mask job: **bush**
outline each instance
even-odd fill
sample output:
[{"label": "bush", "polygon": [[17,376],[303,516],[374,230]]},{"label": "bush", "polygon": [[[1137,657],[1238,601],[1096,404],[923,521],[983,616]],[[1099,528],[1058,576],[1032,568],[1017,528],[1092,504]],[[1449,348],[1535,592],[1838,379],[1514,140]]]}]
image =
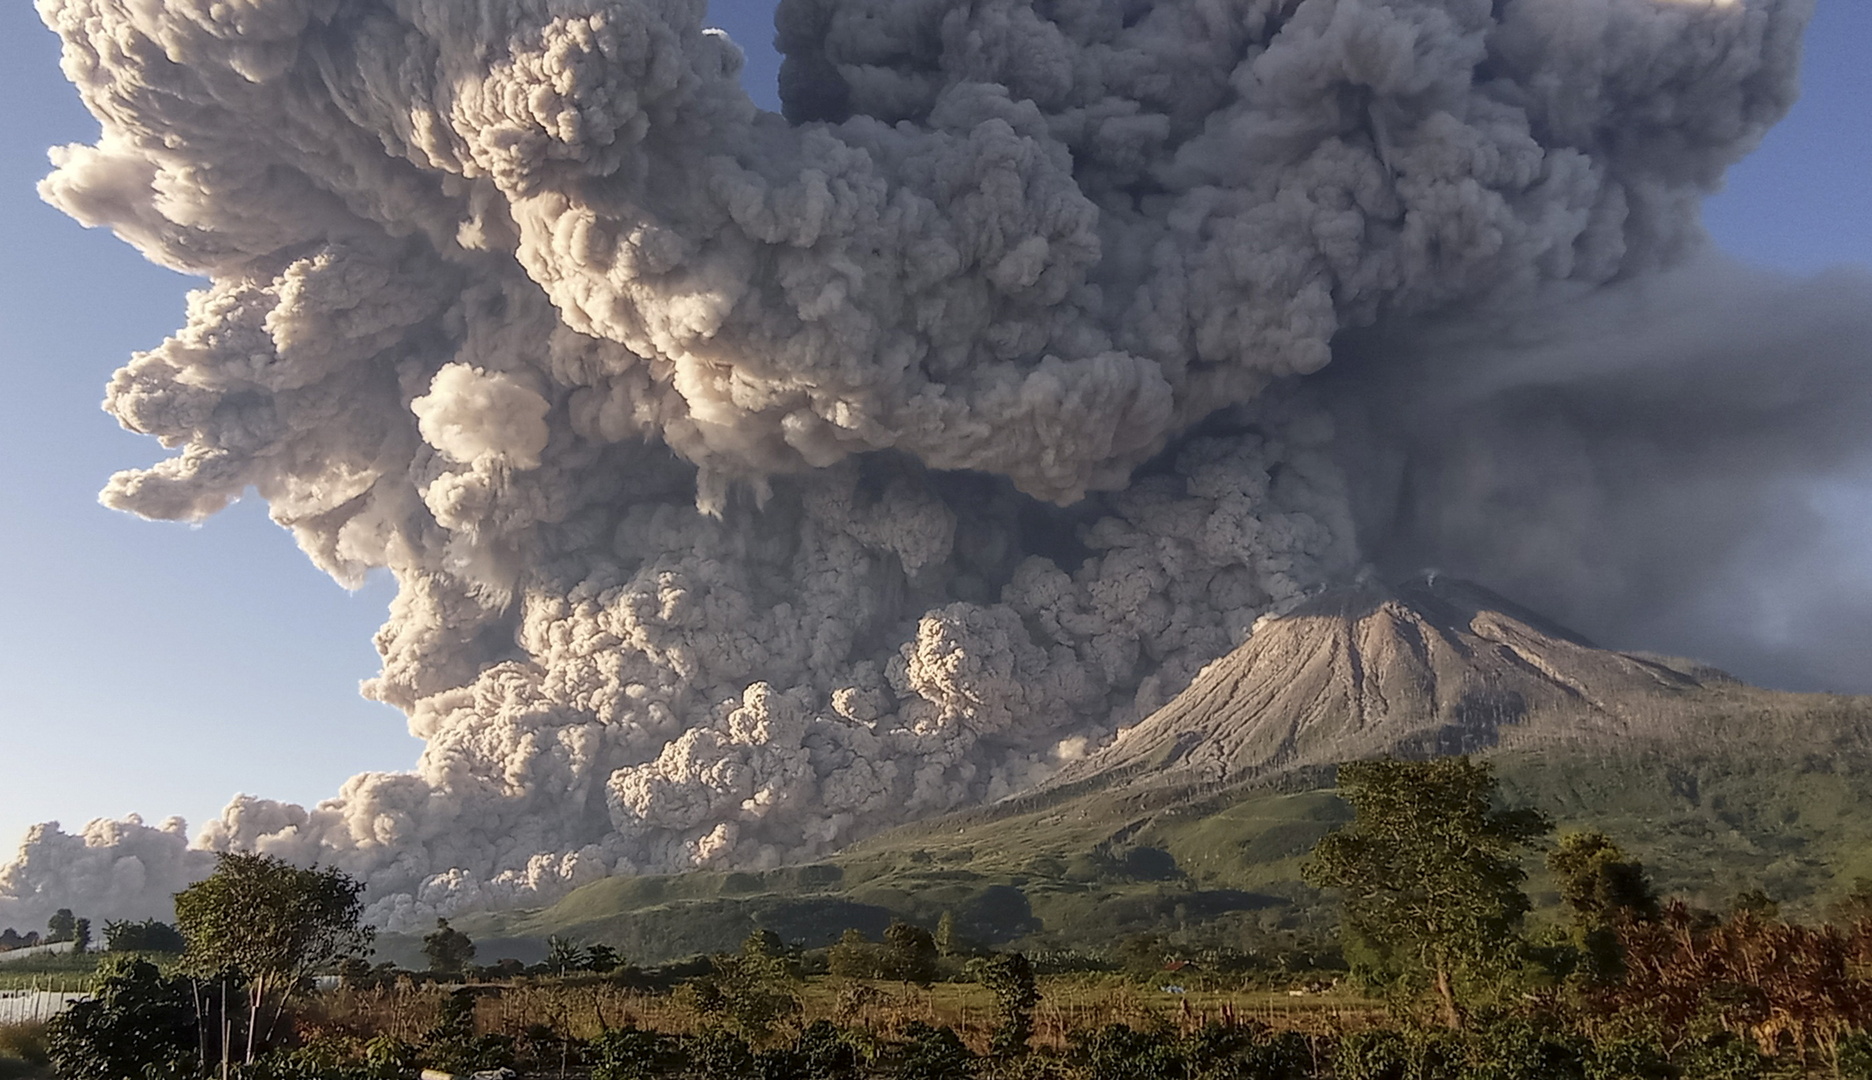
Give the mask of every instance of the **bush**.
[{"label": "bush", "polygon": [[681,1068],[686,1058],[681,1041],[654,1031],[644,1031],[633,1026],[607,1031],[591,1044],[589,1051],[592,1080],[644,1080],[673,1074]]},{"label": "bush", "polygon": [[469,988],[453,992],[443,1001],[436,1024],[425,1037],[421,1047],[421,1060],[429,1066],[449,1073],[470,1073],[511,1067],[514,1063],[514,1041],[511,1037],[495,1034],[477,1035],[474,1027],[477,993]]},{"label": "bush", "polygon": [[1122,1024],[1112,1024],[1092,1034],[1074,1037],[1073,1055],[1086,1070],[1091,1080],[1180,1080],[1189,1075],[1188,1065],[1176,1038],[1170,1035],[1138,1031]]},{"label": "bush", "polygon": [[882,979],[887,977],[887,962],[884,948],[867,940],[862,932],[856,929],[848,929],[827,952],[827,968],[829,973],[840,978],[857,979]]},{"label": "bush", "polygon": [[1316,1070],[1312,1044],[1306,1036],[1294,1031],[1275,1033],[1258,1024],[1220,1024],[1212,1023],[1185,1040],[1185,1054],[1189,1071],[1200,1077],[1231,1077],[1258,1080],[1313,1080]]},{"label": "bush", "polygon": [[1842,1080],[1872,1080],[1872,1034],[1860,1033],[1841,1040],[1838,1053],[1838,1073]]},{"label": "bush", "polygon": [[1393,1029],[1376,1029],[1351,1033],[1340,1040],[1333,1056],[1333,1075],[1339,1080],[1408,1080],[1410,1061],[1409,1047],[1403,1033]]},{"label": "bush", "polygon": [[893,1067],[889,1074],[896,1080],[969,1080],[974,1074],[977,1060],[952,1029],[945,1027],[932,1027],[921,1022],[914,1022],[906,1026],[904,1041],[893,1048]]},{"label": "bush", "polygon": [[1752,1045],[1728,1035],[1719,1035],[1694,1045],[1677,1055],[1683,1080],[1758,1080],[1765,1075],[1767,1060]]},{"label": "bush", "polygon": [[[1655,1037],[1631,1035],[1602,1041],[1594,1047],[1585,1064],[1584,1074],[1587,1080],[1670,1080],[1675,1074]],[[1865,1080],[1872,1080],[1871,1074]]]},{"label": "bush", "polygon": [[861,1054],[830,1021],[820,1020],[807,1026],[790,1046],[758,1054],[758,1074],[761,1080],[859,1080],[863,1076]]},{"label": "bush", "polygon": [[186,979],[165,977],[153,963],[134,959],[106,961],[95,998],[76,1002],[47,1024],[49,1057],[62,1080],[118,1080],[149,1075],[176,1075],[191,1072],[202,1062],[193,987]]},{"label": "bush", "polygon": [[1581,1039],[1516,1018],[1493,1024],[1472,1034],[1467,1041],[1468,1059],[1467,1080],[1586,1080],[1586,1064],[1590,1047]]},{"label": "bush", "polygon": [[1028,1050],[1033,1031],[1033,1011],[1041,999],[1036,987],[1032,967],[1021,953],[996,956],[972,963],[976,979],[995,996],[997,1011],[997,1026],[992,1043],[992,1053],[1002,1057],[1024,1053]]}]

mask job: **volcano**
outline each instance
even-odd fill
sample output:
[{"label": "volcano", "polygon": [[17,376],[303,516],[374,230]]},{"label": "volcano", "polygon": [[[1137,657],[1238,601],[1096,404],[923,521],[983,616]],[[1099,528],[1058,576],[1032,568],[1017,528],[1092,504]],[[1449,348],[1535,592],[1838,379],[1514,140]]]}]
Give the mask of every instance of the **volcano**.
[{"label": "volcano", "polygon": [[1301,860],[1349,811],[1334,795],[1333,765],[1362,757],[1477,753],[1497,771],[1507,803],[1544,809],[1564,828],[1600,828],[1641,857],[1662,889],[1707,905],[1721,905],[1738,889],[1762,888],[1800,910],[1816,911],[1872,862],[1872,698],[1761,690],[1698,662],[1607,649],[1482,587],[1438,574],[1391,585],[1368,579],[1317,595],[1284,614],[1263,619],[1237,649],[1209,665],[1180,696],[1034,792],[881,832],[818,864],[753,873],[697,873],[675,878],[614,878],[585,887],[551,910],[465,922],[480,937],[580,936],[657,958],[735,946],[751,924],[783,928],[790,939],[829,945],[850,925],[880,929],[895,917],[932,924],[947,911],[982,942],[1029,937],[1038,947],[1101,948],[1125,934],[1177,931],[1237,943],[1271,926],[1304,926],[1333,916],[1300,880]]},{"label": "volcano", "polygon": [[[1100,751],[1063,769],[1050,788],[1100,781],[1128,786],[1229,787],[1300,769],[1386,754],[1413,756],[1547,748],[1617,752],[1694,740],[1705,746],[1761,738],[1781,729],[1792,715],[1811,716],[1814,696],[1783,694],[1748,686],[1719,669],[1685,660],[1601,648],[1582,636],[1473,583],[1434,574],[1396,585],[1369,580],[1322,593],[1283,615],[1264,617],[1243,645],[1207,666],[1186,690]],[[1857,720],[1819,723],[1800,732],[1795,742],[1866,746],[1868,709],[1844,712]]]}]

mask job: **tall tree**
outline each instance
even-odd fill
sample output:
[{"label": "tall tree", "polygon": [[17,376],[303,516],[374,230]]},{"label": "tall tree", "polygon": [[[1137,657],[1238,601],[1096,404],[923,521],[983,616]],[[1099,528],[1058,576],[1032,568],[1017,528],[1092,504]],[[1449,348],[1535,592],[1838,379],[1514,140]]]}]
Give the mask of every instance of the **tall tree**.
[{"label": "tall tree", "polygon": [[175,896],[177,927],[186,941],[185,966],[197,974],[214,975],[233,970],[244,976],[249,994],[246,1059],[252,1061],[260,1016],[270,1003],[275,1025],[295,988],[317,970],[368,951],[375,932],[362,923],[362,884],[335,868],[299,869],[275,857],[253,854],[222,854],[212,875]]},{"label": "tall tree", "polygon": [[47,944],[60,943],[71,941],[74,933],[76,921],[72,909],[57,909],[48,922],[48,932],[44,940]]},{"label": "tall tree", "polygon": [[1463,987],[1497,977],[1517,953],[1519,924],[1529,908],[1519,855],[1552,829],[1546,817],[1534,809],[1496,809],[1497,784],[1490,768],[1464,756],[1419,763],[1387,759],[1345,764],[1338,772],[1339,792],[1355,809],[1355,819],[1322,839],[1303,868],[1304,880],[1316,887],[1339,890],[1343,897],[1342,931],[1371,973],[1405,989],[1433,989],[1443,1023],[1455,1029],[1464,1023]]},{"label": "tall tree", "polygon": [[1661,904],[1642,866],[1602,832],[1588,831],[1567,834],[1547,857],[1547,866],[1553,874],[1571,921],[1576,945],[1584,959],[1584,975],[1594,983],[1611,983],[1624,977],[1624,959],[1621,931],[1634,923],[1655,921],[1661,914]]},{"label": "tall tree", "polygon": [[935,979],[938,973],[938,948],[934,937],[923,928],[901,921],[893,921],[885,931],[884,938],[886,961],[892,976],[902,981],[927,985]]},{"label": "tall tree", "polygon": [[431,972],[447,975],[460,975],[476,955],[476,947],[468,935],[452,927],[447,920],[438,918],[435,931],[424,937],[422,950]]}]

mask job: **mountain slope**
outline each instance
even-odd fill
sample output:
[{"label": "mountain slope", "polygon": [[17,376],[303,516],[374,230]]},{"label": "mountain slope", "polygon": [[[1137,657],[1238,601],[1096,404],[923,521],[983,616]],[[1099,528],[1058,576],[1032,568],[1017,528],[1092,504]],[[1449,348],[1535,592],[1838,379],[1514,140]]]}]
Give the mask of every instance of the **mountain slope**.
[{"label": "mountain slope", "polygon": [[[1100,752],[1061,771],[1055,788],[1100,780],[1112,784],[1215,789],[1304,768],[1388,753],[1413,755],[1473,752],[1491,748],[1616,747],[1712,736],[1716,719],[1754,704],[1771,712],[1796,697],[1751,688],[1712,668],[1603,649],[1475,585],[1432,577],[1393,588],[1370,582],[1326,593],[1287,615],[1265,619],[1243,646],[1208,666],[1185,691]],[[1861,726],[1827,732],[1864,743],[1868,732]]]},{"label": "mountain slope", "polygon": [[1241,946],[1263,939],[1271,929],[1317,927],[1332,919],[1330,906],[1299,881],[1299,863],[1319,838],[1350,814],[1331,789],[1334,764],[1380,754],[1480,753],[1494,762],[1509,800],[1546,809],[1563,828],[1603,828],[1647,862],[1662,888],[1716,906],[1744,888],[1759,888],[1807,913],[1872,871],[1872,698],[1780,693],[1747,686],[1719,671],[1687,662],[1609,651],[1473,585],[1437,578],[1392,588],[1370,583],[1323,595],[1289,614],[1265,620],[1243,646],[1208,667],[1181,696],[1040,790],[996,804],[890,830],[817,865],[751,873],[709,873],[599,881],[545,911],[476,916],[463,922],[475,936],[540,940],[550,933],[613,944],[644,962],[729,947],[758,925],[807,944],[829,944],[848,926],[876,933],[893,916],[933,923],[946,910],[977,940],[1041,947],[1107,947],[1124,934],[1152,931]]}]

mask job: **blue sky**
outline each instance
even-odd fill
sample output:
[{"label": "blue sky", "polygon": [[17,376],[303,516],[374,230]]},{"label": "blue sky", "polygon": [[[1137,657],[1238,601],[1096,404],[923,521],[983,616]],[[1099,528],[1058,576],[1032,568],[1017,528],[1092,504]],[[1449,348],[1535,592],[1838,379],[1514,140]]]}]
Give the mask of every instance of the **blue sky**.
[{"label": "blue sky", "polygon": [[[93,816],[139,812],[151,820],[180,813],[196,827],[240,790],[308,803],[330,795],[355,771],[409,768],[420,748],[395,711],[359,699],[355,686],[376,670],[371,640],[391,593],[386,581],[349,594],[315,571],[255,501],[245,502],[199,528],[147,523],[102,509],[94,496],[111,472],[156,461],[160,448],[121,429],[98,408],[106,380],[133,350],[151,347],[181,323],[187,278],[153,267],[107,233],[86,231],[38,201],[33,188],[47,170],[46,147],[95,138],[97,129],[57,70],[57,40],[40,26],[27,3],[0,4],[0,98],[15,103],[0,119],[0,362],[13,380],[0,400],[0,428],[10,432],[16,463],[0,473],[0,566],[11,567],[0,636],[0,858],[30,823],[54,818],[74,829]],[[1872,11],[1868,0],[1818,0],[1802,104],[1708,206],[1708,221],[1721,247],[1749,262],[1801,273],[1847,262],[1872,267],[1872,206],[1865,197],[1872,164]],[[750,51],[748,82],[758,101],[775,104],[770,1],[717,0],[710,14]],[[1872,491],[1840,488],[1829,496],[1830,512],[1872,535]]]}]

